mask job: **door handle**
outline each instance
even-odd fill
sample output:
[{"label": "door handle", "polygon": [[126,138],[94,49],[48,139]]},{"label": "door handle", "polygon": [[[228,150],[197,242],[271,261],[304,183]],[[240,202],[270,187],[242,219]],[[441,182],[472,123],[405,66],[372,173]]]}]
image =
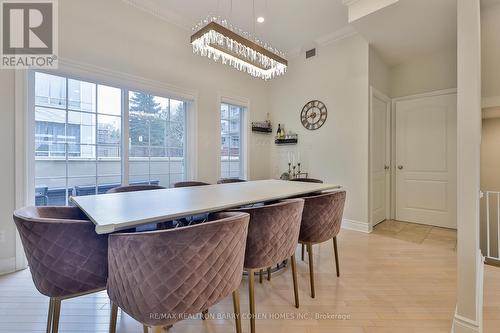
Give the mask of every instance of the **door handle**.
[{"label": "door handle", "polygon": [[384,168],[385,170],[389,170],[390,168],[390,166],[389,165],[385,165]]},{"label": "door handle", "polygon": [[398,165],[398,169],[401,170],[403,169],[403,166],[402,165]]}]

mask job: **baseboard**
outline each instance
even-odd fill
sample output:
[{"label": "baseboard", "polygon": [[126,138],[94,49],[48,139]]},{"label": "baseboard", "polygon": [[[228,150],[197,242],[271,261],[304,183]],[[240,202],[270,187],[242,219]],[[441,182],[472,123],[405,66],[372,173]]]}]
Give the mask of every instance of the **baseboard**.
[{"label": "baseboard", "polygon": [[452,326],[451,333],[481,333],[482,331],[478,322],[469,319],[459,315],[455,312],[455,313]]},{"label": "baseboard", "polygon": [[372,232],[372,228],[368,223],[347,219],[343,219],[342,224],[342,228],[345,229],[357,231],[366,233],[370,233]]},{"label": "baseboard", "polygon": [[15,271],[16,269],[16,261],[15,257],[10,257],[12,258],[8,258],[0,259],[0,275],[11,273]]},{"label": "baseboard", "polygon": [[484,257],[482,254],[480,249],[477,249],[476,272],[476,280],[477,282],[475,287],[476,289],[476,319],[474,320],[465,317],[458,314],[456,308],[452,326],[451,333],[483,333],[483,299],[484,277]]}]

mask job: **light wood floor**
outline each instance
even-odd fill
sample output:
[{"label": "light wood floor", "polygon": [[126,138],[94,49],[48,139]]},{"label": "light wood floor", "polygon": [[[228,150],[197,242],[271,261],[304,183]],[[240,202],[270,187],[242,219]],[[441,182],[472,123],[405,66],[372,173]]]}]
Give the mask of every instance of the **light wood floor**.
[{"label": "light wood floor", "polygon": [[[300,297],[300,309],[294,309],[291,273],[288,269],[274,276],[271,282],[256,283],[257,312],[265,315],[295,316],[302,314],[310,318],[294,319],[263,319],[257,321],[257,332],[288,333],[361,333],[390,332],[419,333],[449,332],[456,302],[456,233],[451,230],[399,223],[391,221],[378,225],[372,235],[342,229],[339,240],[341,278],[335,276],[331,241],[314,247],[317,295],[315,300],[309,297],[308,267],[306,262],[298,261]],[[0,332],[44,332],[48,299],[37,292],[32,283],[29,270],[0,277]],[[64,333],[71,332],[107,332],[109,317],[109,300],[104,292],[63,302],[60,331]],[[204,321],[193,319],[176,324],[169,332],[196,332],[219,333],[234,332],[233,320],[227,319],[211,319]],[[118,332],[142,332],[140,325],[121,311],[118,320]],[[495,317],[496,326],[500,328],[500,296],[485,309],[485,316]],[[232,299],[228,298],[210,310],[211,314],[227,313],[232,311]],[[245,278],[241,287],[241,299],[242,311],[248,311],[247,283]],[[343,316],[343,319],[315,319],[316,313]],[[249,322],[243,319],[243,332],[249,332]],[[492,284],[500,282],[499,278],[488,282]],[[296,257],[300,259],[299,248]]]}]

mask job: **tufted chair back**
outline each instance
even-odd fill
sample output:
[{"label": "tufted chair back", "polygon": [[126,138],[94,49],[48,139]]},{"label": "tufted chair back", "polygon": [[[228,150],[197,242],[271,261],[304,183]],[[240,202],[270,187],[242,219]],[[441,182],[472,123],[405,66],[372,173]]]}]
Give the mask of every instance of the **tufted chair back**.
[{"label": "tufted chair back", "polygon": [[23,245],[35,286],[43,294],[50,297],[67,297],[81,293],[85,293],[105,288],[108,274],[107,252],[108,248],[108,236],[96,234],[94,225],[83,213],[78,207],[57,207],[45,206],[43,207],[27,207],[14,211],[14,220]]},{"label": "tufted chair back", "polygon": [[236,183],[247,182],[247,180],[235,178],[224,178],[219,180],[218,179],[217,184]]},{"label": "tufted chair back", "polygon": [[248,214],[240,213],[221,213],[210,215],[213,221],[191,226],[169,230],[138,233],[121,233],[111,235],[109,241],[109,269],[108,292],[110,299],[132,317],[140,322],[149,326],[166,326],[182,320],[185,316],[202,312],[239,288],[242,278],[244,254],[249,218]]},{"label": "tufted chair back", "polygon": [[150,190],[165,189],[165,187],[158,185],[130,185],[126,186],[121,186],[113,188],[107,191],[106,193],[117,193],[128,192],[141,191]]},{"label": "tufted chair back", "polygon": [[346,196],[346,191],[334,191],[313,196],[303,197],[304,201],[305,200],[299,239],[301,242],[320,243],[336,237],[340,230],[345,202]]},{"label": "tufted chair back", "polygon": [[245,212],[250,214],[250,219],[248,235],[245,254],[245,268],[253,269],[266,268],[291,257],[294,252],[297,245],[302,214],[304,203],[303,199],[291,199],[272,204],[258,207],[243,208],[239,208],[238,211]]},{"label": "tufted chair back", "polygon": [[211,185],[209,184],[204,182],[196,181],[181,181],[183,182],[178,182],[174,184],[174,187],[176,188],[185,187],[189,187],[200,186]]}]

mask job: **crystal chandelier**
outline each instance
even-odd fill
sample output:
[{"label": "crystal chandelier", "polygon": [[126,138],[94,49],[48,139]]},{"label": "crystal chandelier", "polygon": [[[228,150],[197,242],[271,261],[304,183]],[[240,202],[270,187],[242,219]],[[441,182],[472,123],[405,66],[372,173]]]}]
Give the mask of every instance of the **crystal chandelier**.
[{"label": "crystal chandelier", "polygon": [[253,38],[249,34],[234,28],[224,20],[221,20],[217,17],[211,17],[204,20],[199,24],[193,28],[194,33],[191,37],[191,43],[195,54],[201,55],[222,63],[230,65],[239,70],[247,73],[253,76],[267,80],[285,73],[288,64],[287,60],[283,58],[283,53],[258,40]]}]

